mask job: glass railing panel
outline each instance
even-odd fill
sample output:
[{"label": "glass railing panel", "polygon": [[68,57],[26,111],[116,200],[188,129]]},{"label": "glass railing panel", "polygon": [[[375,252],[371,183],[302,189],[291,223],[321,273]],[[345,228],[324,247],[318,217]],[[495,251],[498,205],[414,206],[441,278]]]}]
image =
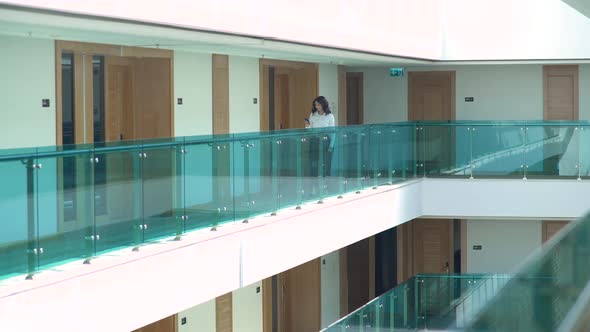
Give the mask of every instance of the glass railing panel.
[{"label": "glass railing panel", "polygon": [[580,141],[580,127],[571,125],[544,125],[542,126],[527,126],[527,147],[526,152],[527,178],[578,178],[578,168]]},{"label": "glass railing panel", "polygon": [[438,321],[438,318],[444,316],[448,310],[454,297],[455,285],[460,283],[462,279],[456,279],[445,276],[427,277],[429,276],[420,276],[416,278],[419,302],[418,303],[418,327],[425,329],[439,328],[447,323]]},{"label": "glass railing panel", "polygon": [[328,190],[328,195],[341,198],[346,192],[347,184],[345,175],[346,173],[346,165],[345,160],[347,159],[348,151],[346,151],[345,137],[346,135],[343,127],[336,127],[334,130],[334,145],[333,145],[331,166]]},{"label": "glass railing panel", "polygon": [[247,221],[254,216],[253,209],[254,199],[253,194],[254,190],[250,187],[255,185],[252,180],[256,175],[255,168],[252,164],[257,162],[256,157],[253,152],[255,145],[253,140],[246,138],[242,139],[237,139],[233,142],[234,160],[233,168],[234,176],[234,204],[236,219],[237,220]]},{"label": "glass railing panel", "polygon": [[37,163],[34,152],[26,158],[21,158],[0,161],[0,180],[2,184],[0,188],[0,220],[2,220],[2,232],[0,232],[0,279],[22,274],[33,274],[37,268],[37,258],[33,251],[37,249],[37,210],[35,204],[36,194],[35,179],[37,167]]},{"label": "glass railing panel", "polygon": [[305,149],[308,151],[303,155],[307,157],[307,170],[304,182],[304,190],[305,192],[304,201],[311,201],[320,202],[324,197],[324,193],[326,190],[325,177],[328,170],[325,166],[328,155],[326,145],[329,145],[328,141],[328,136],[323,129],[311,129],[306,134]]},{"label": "glass railing panel", "polygon": [[[179,218],[179,212],[177,206],[178,202],[175,201],[178,184],[182,181],[182,173],[178,172],[177,163],[181,162],[180,154],[183,147],[172,140],[150,141],[143,145],[141,163],[143,190],[142,194],[144,226],[143,230],[144,242],[177,235]],[[229,159],[218,162],[226,169],[225,163],[230,163]],[[231,174],[223,175],[223,180],[230,181]],[[226,158],[232,155],[228,146]],[[226,195],[231,196],[231,191]]]},{"label": "glass railing panel", "polygon": [[37,162],[40,167],[37,172],[37,199],[38,219],[39,253],[38,257],[40,268],[46,268],[73,260],[82,259],[89,261],[95,255],[95,193],[94,186],[97,161],[90,146],[87,151],[73,154],[55,155],[70,152],[71,147],[39,149],[40,155],[48,155],[38,158]]},{"label": "glass railing panel", "polygon": [[457,141],[457,129],[459,129],[459,133],[461,137],[466,136],[464,132],[465,128],[461,126],[460,127],[447,125],[422,125],[421,136],[422,134],[422,143],[419,148],[423,151],[418,152],[423,158],[420,164],[423,164],[425,175],[430,176],[434,175],[438,176],[455,175],[456,168],[465,165],[457,163],[457,157],[462,158],[465,157],[456,155],[457,151],[454,147]]},{"label": "glass railing panel", "polygon": [[417,315],[415,314],[417,309],[416,304],[418,300],[416,291],[416,279],[412,278],[407,281],[390,290],[362,307],[354,311],[328,327],[325,331],[331,332],[340,331],[403,331],[414,330],[419,323]]},{"label": "glass railing panel", "polygon": [[497,296],[491,300],[481,313],[465,330],[472,331],[552,331],[557,330],[578,299],[580,295],[590,280],[590,266],[587,262],[590,245],[588,241],[590,234],[590,219],[586,217],[571,225],[548,244],[543,251],[534,256],[521,270],[515,277],[511,279]]},{"label": "glass railing panel", "polygon": [[396,124],[391,126],[393,144],[392,148],[393,158],[393,182],[400,181],[412,178],[417,176],[417,170],[416,166],[418,162],[415,158],[414,153],[417,143],[413,138],[416,133],[415,126],[407,124]]},{"label": "glass railing panel", "polygon": [[231,211],[233,204],[229,205],[232,194],[230,186],[229,171],[228,165],[217,168],[218,164],[223,163],[223,158],[228,159],[229,140],[217,140],[212,137],[204,137],[200,140],[187,140],[185,144],[184,169],[184,184],[187,189],[184,198],[184,202],[186,219],[184,223],[186,231],[205,228],[213,227],[226,219]]},{"label": "glass railing panel", "polygon": [[477,315],[494,296],[505,286],[512,276],[510,275],[495,275],[489,278],[485,276],[475,277],[471,280],[468,280],[467,290],[463,292],[466,294],[452,312],[454,324],[448,326],[450,328],[461,328],[465,326],[465,324],[473,320]]},{"label": "glass railing panel", "polygon": [[453,165],[448,173],[451,175],[473,178],[473,154],[472,156],[473,148],[473,135],[475,128],[468,125],[459,125],[453,127],[452,132],[453,148],[455,151],[451,156]]},{"label": "glass railing panel", "polygon": [[369,158],[368,181],[373,188],[386,184],[391,184],[395,175],[394,164],[394,146],[395,132],[391,125],[374,125],[369,128],[368,148],[369,152],[368,154]]},{"label": "glass railing panel", "polygon": [[494,177],[513,178],[524,178],[525,154],[525,125],[484,125],[472,126],[472,154],[473,176],[476,178]]},{"label": "glass railing panel", "polygon": [[346,183],[346,191],[351,192],[360,191],[372,185],[367,180],[372,173],[370,170],[370,161],[369,127],[363,126],[350,126],[343,131],[342,149],[345,155],[343,161],[344,175]]},{"label": "glass railing panel", "polygon": [[421,330],[443,330],[459,328],[464,325],[465,321],[472,319],[479,310],[488,301],[510,280],[508,275],[468,275],[429,274],[418,275],[397,286],[331,325],[326,331],[338,331],[342,330],[357,331],[398,331]]},{"label": "glass railing panel", "polygon": [[342,127],[338,129],[336,136],[336,141],[334,150],[335,152],[336,165],[335,169],[339,180],[337,184],[338,186],[338,195],[341,196],[349,192],[356,190],[356,184],[357,186],[355,168],[356,163],[355,159],[357,155],[355,136],[350,128]]},{"label": "glass railing panel", "polygon": [[176,146],[174,166],[176,174],[174,183],[173,184],[173,207],[175,215],[174,215],[176,227],[175,234],[176,232],[175,239],[179,240],[186,231],[186,223],[188,217],[185,202],[186,202],[185,198],[187,190],[186,185],[186,156],[187,152],[186,147],[186,140],[184,137],[179,139],[180,144]]},{"label": "glass railing panel", "polygon": [[586,179],[590,178],[590,126],[586,125],[580,125],[580,132],[578,133],[579,139],[579,147],[578,151],[579,155],[579,179]]},{"label": "glass railing panel", "polygon": [[503,286],[510,276],[502,275],[421,275],[416,277],[418,282],[419,296],[420,300],[418,314],[420,324],[417,327],[427,329],[443,330],[452,327],[454,328],[462,325],[467,320],[473,317],[483,304],[489,300]]},{"label": "glass railing panel", "polygon": [[300,206],[303,200],[303,171],[304,163],[310,162],[303,154],[303,142],[301,142],[301,134],[291,133],[287,133],[280,138],[280,143],[277,148],[278,154],[278,174],[279,197],[278,208],[288,208]]},{"label": "glass railing panel", "polygon": [[94,167],[94,184],[96,237],[95,245],[97,254],[130,246],[139,247],[143,241],[143,236],[142,232],[144,227],[143,214],[143,193],[142,168],[143,152],[140,146],[127,146],[120,143],[101,144],[96,147],[93,156],[96,163]]},{"label": "glass railing panel", "polygon": [[281,203],[280,180],[282,142],[279,136],[274,134],[259,138],[257,145],[258,147],[257,152],[259,163],[258,170],[256,171],[258,183],[254,192],[255,197],[255,203],[254,210],[256,215],[269,213],[276,214]]},{"label": "glass railing panel", "polygon": [[343,182],[343,172],[337,171],[342,168],[340,155],[342,152],[337,149],[338,141],[341,137],[341,132],[339,128],[329,128],[324,133],[324,137],[327,137],[327,141],[324,142],[325,164],[324,192],[323,193],[324,197],[336,197],[341,194],[341,190]]}]

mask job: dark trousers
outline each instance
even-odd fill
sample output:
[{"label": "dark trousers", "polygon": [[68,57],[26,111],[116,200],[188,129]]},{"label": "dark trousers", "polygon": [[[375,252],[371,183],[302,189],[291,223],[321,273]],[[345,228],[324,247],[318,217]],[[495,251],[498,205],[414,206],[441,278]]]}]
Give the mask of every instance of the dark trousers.
[{"label": "dark trousers", "polygon": [[[329,148],[330,146],[330,141],[329,136],[327,140],[323,141],[323,146],[321,143],[320,138],[312,138],[310,141],[309,158],[310,156],[310,177],[317,177],[321,176],[325,177],[330,176],[331,172],[332,153]],[[320,158],[320,149],[323,149],[323,158]],[[323,165],[323,172],[321,171]]]}]

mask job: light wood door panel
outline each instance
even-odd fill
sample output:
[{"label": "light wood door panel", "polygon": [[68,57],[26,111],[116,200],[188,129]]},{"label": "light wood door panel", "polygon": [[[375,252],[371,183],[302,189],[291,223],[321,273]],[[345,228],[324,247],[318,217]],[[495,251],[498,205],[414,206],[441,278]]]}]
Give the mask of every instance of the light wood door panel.
[{"label": "light wood door panel", "polygon": [[[304,119],[309,117],[311,110],[311,104],[313,100],[318,94],[318,65],[313,63],[296,62],[260,59],[260,127],[262,131],[271,130],[270,118],[274,118],[273,124],[276,129],[287,129],[302,128],[304,125]],[[269,106],[271,97],[270,94],[271,88],[274,93],[274,117],[270,115],[271,110]],[[270,74],[274,71],[273,80],[275,85],[271,86]]]},{"label": "light wood door panel", "polygon": [[[432,72],[410,72],[408,79],[408,120],[413,121],[446,121],[455,119],[455,72],[436,71]],[[453,149],[448,148],[455,143],[454,131],[449,128],[441,126],[430,126],[424,128],[418,140],[425,142],[419,145],[416,157],[422,159],[425,172],[435,171],[436,172],[453,167],[455,158]]]},{"label": "light wood door panel", "polygon": [[291,269],[279,275],[279,290],[280,294],[279,298],[280,332],[314,332],[320,330],[321,326],[321,295],[320,272],[320,259],[318,258]]},{"label": "light wood door panel", "polygon": [[129,59],[118,57],[106,57],[106,71],[105,75],[106,85],[105,130],[105,140],[108,142],[131,139],[135,138],[134,131],[133,85],[133,70],[131,62]]},{"label": "light wood door panel", "polygon": [[213,102],[213,134],[225,134],[229,133],[230,118],[229,117],[229,60],[227,55],[214,54],[212,58],[212,66]]},{"label": "light wood door panel", "polygon": [[408,119],[411,121],[428,121],[451,120],[455,120],[455,72],[443,71],[436,71],[432,72],[410,72],[408,75]]},{"label": "light wood door panel", "polygon": [[134,77],[136,114],[135,115],[136,131],[134,139],[147,139],[169,137],[173,136],[171,120],[172,107],[171,102],[172,97],[171,86],[171,60],[166,58],[139,58],[135,60],[135,66]]},{"label": "light wood door panel", "polygon": [[545,243],[555,235],[568,224],[568,221],[543,221],[542,230],[542,242]]},{"label": "light wood door panel", "polygon": [[363,124],[364,108],[363,73],[346,73],[346,113],[341,115],[346,117],[346,125],[354,125]]},{"label": "light wood door panel", "polygon": [[578,80],[578,65],[558,65],[554,66],[543,66],[544,100],[544,120],[568,120],[573,121],[579,119]]},{"label": "light wood door panel", "polygon": [[233,303],[233,299],[231,292],[224,295],[220,296],[216,298],[216,332],[233,332],[233,308],[232,310]]},{"label": "light wood door panel", "polygon": [[448,220],[419,219],[414,221],[413,229],[414,231],[414,274],[425,273],[448,273],[453,271],[452,248],[452,222]]}]

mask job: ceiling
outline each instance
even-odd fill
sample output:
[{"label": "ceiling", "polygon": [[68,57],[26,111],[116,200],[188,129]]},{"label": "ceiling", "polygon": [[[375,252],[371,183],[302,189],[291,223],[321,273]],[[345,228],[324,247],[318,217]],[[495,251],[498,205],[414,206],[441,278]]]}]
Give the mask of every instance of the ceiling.
[{"label": "ceiling", "polygon": [[286,60],[338,64],[350,66],[386,66],[427,64],[432,62],[427,60],[411,59],[338,49],[284,42],[274,40],[200,31],[139,23],[110,20],[105,20],[77,15],[63,15],[35,10],[23,10],[0,6],[0,34],[46,39],[69,40],[131,46],[156,47],[181,51],[204,53],[214,53],[261,58],[282,59]]},{"label": "ceiling", "polygon": [[[584,43],[579,43],[579,38],[567,41],[567,36],[572,36],[570,32],[558,30],[551,41],[545,34],[536,44],[526,45],[526,35],[520,35],[514,30],[508,33],[516,36],[511,43],[507,43],[508,37],[489,27],[493,22],[475,27],[475,23],[480,19],[477,15],[470,17],[472,29],[468,29],[458,23],[453,29],[477,34],[463,38],[446,38],[446,45],[455,42],[452,49],[458,49],[469,53],[469,48],[480,52],[467,60],[451,56],[444,60],[435,60],[408,58],[344,49],[331,48],[276,40],[271,38],[255,37],[206,31],[131,21],[102,18],[78,14],[72,14],[0,4],[0,34],[37,38],[80,41],[131,46],[156,47],[181,51],[203,53],[215,53],[249,57],[336,64],[357,67],[405,67],[459,65],[471,65],[551,63],[590,63],[590,57],[549,57],[545,58],[521,57],[517,59],[496,57],[497,60],[486,60],[494,51],[525,50],[533,50],[531,55],[536,55],[544,52],[551,55],[568,46],[584,47],[580,54],[585,54],[587,48]],[[556,0],[552,7],[545,8],[546,15],[555,8],[568,11],[555,6],[569,7],[565,3],[585,14],[590,13],[590,5],[584,0]],[[464,14],[460,10],[462,1],[454,0],[447,5],[453,16],[449,15],[449,20],[456,21]],[[580,25],[576,26],[583,36],[588,19],[570,8],[567,17],[578,20]],[[532,30],[537,31],[537,27],[531,23],[545,16],[537,18],[528,17]],[[472,13],[477,7],[463,9]],[[447,21],[445,31],[453,27]],[[514,16],[513,20],[521,22],[521,17]],[[539,49],[538,45],[542,45],[547,49]],[[497,38],[498,46],[492,42]],[[547,25],[544,20],[538,24]],[[566,22],[556,22],[557,26]],[[571,15],[578,15],[584,19],[578,18]]]}]

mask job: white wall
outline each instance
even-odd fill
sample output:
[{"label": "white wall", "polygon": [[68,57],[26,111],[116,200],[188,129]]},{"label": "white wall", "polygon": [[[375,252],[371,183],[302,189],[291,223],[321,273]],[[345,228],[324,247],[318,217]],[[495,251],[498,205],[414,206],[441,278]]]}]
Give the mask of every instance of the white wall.
[{"label": "white wall", "polygon": [[[43,146],[54,145],[56,141],[55,108],[55,80],[54,41],[29,38],[5,36],[0,35],[0,45],[2,45],[2,54],[0,64],[0,149],[7,148]],[[50,99],[50,108],[41,107],[42,99]]]},{"label": "white wall", "polygon": [[[259,112],[259,60],[256,58],[229,56],[229,99],[230,129],[230,133],[249,132],[259,131],[260,127]],[[258,98],[258,103],[254,104],[253,98]]]},{"label": "white wall", "polygon": [[573,180],[533,179],[526,180],[512,179],[447,179],[425,178],[422,182],[422,202],[421,211],[423,217],[462,218],[467,219],[472,218],[495,219],[503,218],[508,219],[564,219],[571,220],[583,217],[589,210],[587,197],[590,197],[590,186],[584,181]]},{"label": "white wall", "polygon": [[[215,298],[209,301],[178,313],[177,326],[178,324],[178,332],[216,332],[216,313]],[[182,318],[186,318],[186,324],[182,325]]]},{"label": "white wall", "polygon": [[321,63],[319,66],[319,95],[326,97],[330,104],[331,110],[335,117],[337,124],[338,122],[339,113],[338,96],[338,65],[326,64]]},{"label": "white wall", "polygon": [[[263,330],[263,308],[262,285],[261,281],[238,289],[233,292],[232,306],[233,318],[233,331],[246,332],[259,332]],[[258,288],[260,292],[256,292]]]},{"label": "white wall", "polygon": [[364,123],[368,124],[373,123],[379,123],[407,121],[407,79],[404,77],[390,77],[388,68],[374,67],[372,68],[351,68],[346,71],[353,72],[363,72],[364,86]]},{"label": "white wall", "polygon": [[[542,65],[530,65],[492,65],[484,66],[480,65],[412,67],[406,68],[406,75],[402,77],[389,77],[389,68],[352,68],[347,71],[362,71],[364,75],[364,105],[365,123],[376,123],[398,121],[406,121],[408,104],[407,97],[407,71],[424,71],[443,70],[456,72],[456,120],[543,120],[543,80]],[[590,65],[583,65],[580,69],[580,91],[585,87],[590,87]],[[580,93],[580,113],[590,119],[590,97]],[[465,102],[464,97],[474,97],[474,102]]]},{"label": "white wall", "polygon": [[321,324],[322,328],[325,328],[340,318],[340,275],[339,271],[340,267],[339,262],[339,252],[338,250],[322,257],[321,258],[321,320]]},{"label": "white wall", "polygon": [[[263,310],[262,287],[261,281],[238,289],[232,292],[232,313],[233,331],[246,332],[258,332],[263,330]],[[209,301],[178,313],[178,332],[216,332],[216,301],[213,299]],[[182,325],[182,318],[186,318],[186,324]],[[259,287],[259,292],[256,291]]]},{"label": "white wall", "polygon": [[[542,244],[542,225],[540,220],[467,220],[467,273],[508,273],[512,272],[537,248]],[[473,245],[481,245],[483,250],[473,250]]]},{"label": "white wall", "polygon": [[[174,51],[174,104],[175,136],[208,135],[212,133],[212,60],[210,54],[203,54]],[[178,106],[177,98],[183,98],[183,104]]]},{"label": "white wall", "polygon": [[[451,69],[456,71],[456,119],[461,120],[543,120],[543,74],[542,65],[505,65],[495,66],[464,66]],[[465,97],[474,97],[474,102],[465,102]]]}]

